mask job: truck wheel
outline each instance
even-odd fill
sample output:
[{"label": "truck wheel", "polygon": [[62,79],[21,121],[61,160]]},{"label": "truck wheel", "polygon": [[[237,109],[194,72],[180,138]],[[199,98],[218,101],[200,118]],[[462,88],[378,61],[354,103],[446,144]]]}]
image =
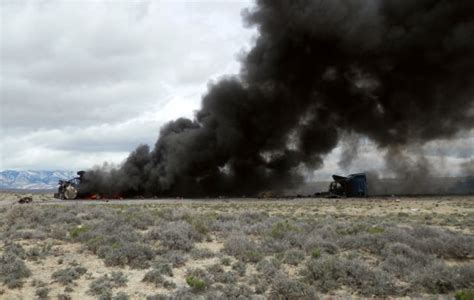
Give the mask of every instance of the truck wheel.
[{"label": "truck wheel", "polygon": [[72,186],[69,186],[65,188],[64,194],[64,198],[67,200],[71,200],[76,199],[77,195],[77,189]]}]

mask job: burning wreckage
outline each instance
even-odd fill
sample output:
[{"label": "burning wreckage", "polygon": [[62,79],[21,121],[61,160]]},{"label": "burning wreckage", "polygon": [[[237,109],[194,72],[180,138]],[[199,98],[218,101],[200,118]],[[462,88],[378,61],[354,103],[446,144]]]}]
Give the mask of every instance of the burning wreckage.
[{"label": "burning wreckage", "polygon": [[352,174],[346,177],[337,175],[333,175],[332,177],[334,181],[330,184],[328,193],[328,197],[332,198],[347,197],[368,197],[368,188],[366,175],[363,173],[359,173],[357,174]]},{"label": "burning wreckage", "polygon": [[85,173],[85,171],[81,171],[77,172],[78,177],[67,180],[59,180],[58,183],[58,188],[57,193],[54,193],[54,198],[57,198],[63,200],[73,200],[78,198],[79,192],[78,194],[79,186]]},{"label": "burning wreckage", "polygon": [[[328,192],[324,193],[316,193],[315,196],[325,196],[329,198],[358,197],[368,197],[368,187],[366,175],[364,173],[350,174],[346,177],[338,175],[333,175],[332,177],[334,181],[330,184]],[[102,197],[97,194],[90,195],[81,190],[81,183],[83,184],[85,180],[84,177],[85,171],[76,172],[78,176],[69,180],[59,180],[57,193],[54,194],[54,198],[64,200],[87,199],[99,199]],[[259,193],[259,198],[270,198],[274,197],[274,194],[270,192]],[[121,199],[121,197],[111,197],[115,199]]]}]

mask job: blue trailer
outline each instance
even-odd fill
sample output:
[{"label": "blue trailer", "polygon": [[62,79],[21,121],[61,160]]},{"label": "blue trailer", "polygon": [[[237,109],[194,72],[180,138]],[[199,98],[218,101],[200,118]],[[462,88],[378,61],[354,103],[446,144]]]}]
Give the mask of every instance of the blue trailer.
[{"label": "blue trailer", "polygon": [[330,185],[329,190],[329,197],[368,197],[368,187],[366,175],[363,173],[358,173],[356,174],[352,174],[346,177],[337,175],[332,176],[334,180]]}]

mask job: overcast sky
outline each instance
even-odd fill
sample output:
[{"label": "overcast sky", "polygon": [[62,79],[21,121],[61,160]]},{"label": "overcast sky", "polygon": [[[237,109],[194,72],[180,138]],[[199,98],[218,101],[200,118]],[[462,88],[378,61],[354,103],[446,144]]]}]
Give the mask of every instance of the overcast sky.
[{"label": "overcast sky", "polygon": [[[0,169],[72,170],[85,169],[104,162],[120,163],[139,143],[153,144],[157,138],[160,126],[167,121],[181,116],[192,117],[195,110],[199,109],[201,97],[209,81],[225,74],[236,74],[239,69],[238,56],[250,48],[257,33],[254,29],[242,26],[241,9],[252,6],[252,1],[67,1],[39,0],[33,1],[1,0],[0,71],[1,105]],[[467,132],[455,140],[434,142],[422,148],[425,152],[442,166],[458,166],[474,157],[474,132]],[[378,152],[372,143],[364,141],[359,157],[346,172],[370,169],[383,168],[383,153]],[[327,157],[324,169],[318,173],[324,176],[338,169],[338,158],[343,149],[339,147]]]},{"label": "overcast sky", "polygon": [[1,32],[1,158],[0,169],[82,169],[106,161],[118,163],[140,143],[153,144],[163,123],[181,116],[192,117],[193,111],[199,108],[201,96],[205,91],[208,82],[224,74],[237,73],[239,69],[238,54],[250,47],[255,31],[242,26],[240,10],[250,5],[250,1],[36,1],[2,1],[1,12],[2,21]]}]

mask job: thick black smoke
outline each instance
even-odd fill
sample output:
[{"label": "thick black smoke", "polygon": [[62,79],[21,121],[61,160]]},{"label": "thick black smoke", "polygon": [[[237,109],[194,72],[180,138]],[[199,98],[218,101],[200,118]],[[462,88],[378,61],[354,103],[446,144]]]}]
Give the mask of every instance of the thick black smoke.
[{"label": "thick black smoke", "polygon": [[288,187],[301,179],[298,170],[305,167],[318,168],[322,163],[322,157],[336,147],[340,136],[354,134],[368,137],[381,147],[391,149],[451,136],[459,131],[474,127],[474,1],[470,0],[275,0],[259,0],[254,8],[243,13],[246,25],[258,27],[259,36],[253,49],[243,58],[240,75],[222,79],[211,85],[194,120],[179,119],[164,126],[153,149],[141,145],[132,153],[121,168],[107,173],[97,171],[88,173],[90,191],[94,192],[172,196],[232,195],[236,196],[254,194],[262,190]]}]

